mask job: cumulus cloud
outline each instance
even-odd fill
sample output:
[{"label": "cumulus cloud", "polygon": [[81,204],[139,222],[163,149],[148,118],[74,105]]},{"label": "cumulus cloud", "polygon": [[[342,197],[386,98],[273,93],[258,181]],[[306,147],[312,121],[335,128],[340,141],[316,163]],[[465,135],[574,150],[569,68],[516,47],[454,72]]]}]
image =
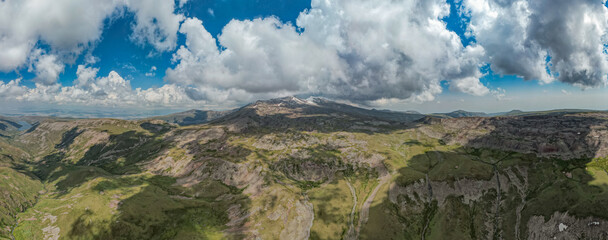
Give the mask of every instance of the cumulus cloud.
[{"label": "cumulus cloud", "polygon": [[37,102],[42,102],[52,104],[67,105],[71,104],[104,106],[139,107],[150,106],[167,107],[176,106],[181,107],[192,106],[198,102],[189,98],[185,88],[172,84],[167,84],[159,88],[151,88],[143,90],[139,88],[133,89],[129,81],[124,79],[118,73],[111,71],[106,77],[96,77],[98,69],[79,65],[77,72],[77,78],[73,86],[62,86],[59,84],[46,84],[36,83],[36,88],[30,88],[20,85],[20,79],[10,81],[7,83],[0,81],[0,98],[6,101]]},{"label": "cumulus cloud", "polygon": [[179,49],[175,57],[179,63],[177,67],[167,71],[168,79],[175,83],[197,85],[203,88],[228,89],[240,90],[253,94],[258,94],[282,92],[289,94],[297,93],[307,89],[309,82],[312,88],[317,84],[318,78],[335,74],[341,74],[337,55],[320,47],[308,39],[298,34],[293,26],[287,24],[283,24],[275,18],[267,18],[248,21],[232,21],[225,27],[219,40],[225,50],[219,51],[215,43],[215,39],[206,31],[198,19],[189,19],[184,22],[181,30],[187,37],[186,46]]},{"label": "cumulus cloud", "polygon": [[[177,40],[177,32],[181,22],[185,17],[181,14],[174,14],[175,0],[127,0],[127,6],[136,13],[135,17],[136,21],[133,27],[133,33],[131,37],[134,41],[142,45],[150,43],[159,51],[169,51],[175,48]],[[186,1],[182,1],[179,5],[183,5]]]},{"label": "cumulus cloud", "polygon": [[100,37],[102,21],[113,11],[114,3],[110,1],[39,1],[35,0],[23,1],[8,0],[0,2],[0,71],[10,71],[24,65],[39,40],[52,46],[58,50],[69,52],[79,52],[84,45]]},{"label": "cumulus cloud", "polygon": [[469,31],[485,49],[487,59],[491,64],[492,69],[501,74],[511,74],[520,76],[527,80],[539,80],[546,83],[556,80],[567,83],[587,87],[602,86],[606,84],[606,76],[608,72],[608,61],[604,46],[608,43],[607,33],[608,27],[608,11],[601,0],[582,0],[578,1],[562,0],[464,0],[463,4],[471,19]]},{"label": "cumulus cloud", "polygon": [[[160,51],[169,51],[175,48],[179,24],[184,16],[174,13],[174,0],[154,0],[154,2],[139,0],[116,0],[108,1],[86,0],[77,1],[65,0],[50,1],[40,0],[5,0],[0,2],[0,71],[7,72],[18,69],[33,61],[41,61],[40,70],[34,72],[43,74],[37,78],[44,84],[52,84],[56,67],[47,65],[51,63],[63,65],[63,62],[72,62],[84,50],[99,40],[103,29],[104,20],[114,16],[125,8],[129,11],[135,12],[136,21],[133,25],[132,39],[141,44],[150,44]],[[35,59],[40,55],[41,43],[50,47],[50,52],[41,59]],[[94,61],[94,58],[86,61]]]},{"label": "cumulus cloud", "polygon": [[89,85],[89,83],[95,79],[99,70],[99,68],[88,67],[84,65],[79,65],[77,68],[77,78],[74,82],[74,85],[80,87],[85,87]]},{"label": "cumulus cloud", "polygon": [[55,1],[33,0],[8,0],[0,2],[0,53],[4,53],[0,61],[0,70],[8,71],[24,64],[28,56],[39,40],[51,46],[55,49],[67,52],[80,52],[84,46],[93,41],[98,39],[101,33],[103,20],[113,13],[116,6],[116,1],[69,1],[65,0]]},{"label": "cumulus cloud", "polygon": [[56,83],[59,76],[64,70],[64,64],[59,61],[57,56],[52,54],[45,54],[40,51],[36,51],[33,55],[33,62],[30,68],[30,72],[35,72],[36,76],[34,79],[35,82],[45,85],[50,85]]},{"label": "cumulus cloud", "polygon": [[466,77],[468,78],[463,78],[457,79],[451,82],[450,87],[451,90],[455,90],[463,92],[469,94],[477,96],[483,96],[489,93],[491,91],[480,82],[478,77]]},{"label": "cumulus cloud", "polygon": [[0,99],[14,99],[23,95],[27,90],[27,88],[20,85],[20,83],[21,79],[15,79],[17,80],[12,80],[7,83],[0,81]]},{"label": "cumulus cloud", "polygon": [[477,95],[485,95],[489,90],[479,82],[479,56],[484,54],[483,48],[476,46],[463,47],[457,34],[448,30],[441,19],[449,14],[449,6],[443,1],[406,0],[377,2],[358,0],[352,1],[328,1],[312,0],[311,9],[301,13],[297,20],[297,25],[286,24],[273,17],[242,21],[234,20],[225,26],[217,41],[220,46],[219,50],[214,38],[206,31],[200,20],[193,18],[185,20],[179,31],[186,35],[186,45],[180,47],[172,59],[179,64],[174,68],[167,70],[166,79],[173,83],[198,87],[208,98],[213,96],[211,90],[225,95],[239,93],[241,97],[266,95],[307,93],[360,102],[368,102],[384,98],[409,99],[413,101],[430,101],[441,91],[440,81],[452,80],[451,89]]}]

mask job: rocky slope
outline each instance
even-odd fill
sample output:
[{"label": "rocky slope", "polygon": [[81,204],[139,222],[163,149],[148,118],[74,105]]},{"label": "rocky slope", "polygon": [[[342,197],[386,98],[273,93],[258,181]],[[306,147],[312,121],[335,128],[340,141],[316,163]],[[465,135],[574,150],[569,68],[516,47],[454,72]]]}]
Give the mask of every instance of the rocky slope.
[{"label": "rocky slope", "polygon": [[283,98],[253,103],[205,124],[182,126],[152,119],[131,121],[107,119],[42,119],[28,130],[15,130],[11,138],[0,138],[0,197],[4,196],[0,221],[0,237],[20,239],[379,239],[603,239],[608,238],[608,161],[607,154],[608,114],[597,112],[505,117],[474,117],[442,119],[415,114],[361,109],[320,99],[311,101],[294,98]]}]

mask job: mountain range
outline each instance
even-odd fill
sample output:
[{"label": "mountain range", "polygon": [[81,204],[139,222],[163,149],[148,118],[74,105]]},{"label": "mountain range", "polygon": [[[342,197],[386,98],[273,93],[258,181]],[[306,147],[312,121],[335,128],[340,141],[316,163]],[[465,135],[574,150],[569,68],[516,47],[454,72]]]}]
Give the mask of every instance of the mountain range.
[{"label": "mountain range", "polygon": [[29,117],[0,117],[0,238],[13,239],[607,239],[608,234],[608,113],[599,111],[567,110],[490,114],[459,111],[441,114],[427,114],[366,109],[322,99],[305,100],[292,97],[257,102],[229,111],[205,111],[195,110],[163,116],[132,120]]}]

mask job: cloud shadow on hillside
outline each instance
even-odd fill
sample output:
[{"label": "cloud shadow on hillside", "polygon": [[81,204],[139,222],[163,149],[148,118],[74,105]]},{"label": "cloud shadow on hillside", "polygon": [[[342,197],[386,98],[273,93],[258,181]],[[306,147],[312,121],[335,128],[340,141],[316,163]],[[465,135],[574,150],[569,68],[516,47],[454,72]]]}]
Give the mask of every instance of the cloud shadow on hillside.
[{"label": "cloud shadow on hillside", "polygon": [[[503,118],[489,119],[494,130],[472,139],[462,146],[451,151],[439,151],[429,146],[427,152],[412,157],[408,162],[408,166],[397,170],[396,183],[387,188],[390,196],[371,208],[368,226],[361,234],[361,239],[371,239],[381,236],[396,238],[415,239],[435,237],[458,239],[525,239],[529,237],[528,221],[534,216],[543,216],[546,222],[556,212],[567,213],[571,216],[608,220],[608,187],[607,183],[590,184],[595,178],[588,170],[588,166],[595,164],[593,158],[601,145],[593,141],[593,126],[605,124],[604,120],[583,116],[533,116],[520,118]],[[586,231],[596,234],[597,239],[608,237],[608,229],[585,225],[570,237],[592,237],[581,233]],[[572,152],[569,160],[558,159],[562,151]],[[439,142],[448,142],[463,136],[447,135]],[[406,145],[423,144],[409,141]],[[518,148],[530,153],[517,153]]]}]

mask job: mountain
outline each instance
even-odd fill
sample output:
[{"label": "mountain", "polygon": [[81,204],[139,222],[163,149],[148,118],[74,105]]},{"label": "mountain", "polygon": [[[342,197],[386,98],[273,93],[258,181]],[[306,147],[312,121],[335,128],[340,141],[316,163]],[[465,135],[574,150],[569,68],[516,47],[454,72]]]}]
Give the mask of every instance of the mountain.
[{"label": "mountain", "polygon": [[0,137],[11,137],[9,136],[23,126],[12,119],[4,117],[0,117]]},{"label": "mountain", "polygon": [[245,131],[251,129],[257,131],[263,129],[269,131],[286,130],[293,129],[305,131],[370,131],[389,130],[401,125],[406,124],[423,117],[425,115],[396,112],[389,112],[374,110],[369,110],[318,98],[311,101],[304,100],[294,97],[284,97],[286,98],[273,99],[265,101],[258,101],[243,107],[212,122],[227,125]]},{"label": "mountain", "polygon": [[[314,98],[311,102],[294,97],[284,97],[286,98],[275,99],[264,101],[259,101],[244,107],[244,109],[254,107],[265,103],[270,104],[279,104],[292,107],[303,107],[312,112],[334,112],[375,119],[388,121],[403,122],[410,122],[425,116],[416,112],[398,112],[386,110],[365,109],[335,102],[320,98]],[[240,109],[238,109],[223,111],[211,111],[193,110],[161,116],[152,117],[146,119],[151,119],[162,120],[169,123],[174,123],[183,126],[193,125],[206,123],[230,114]]]},{"label": "mountain", "polygon": [[399,112],[387,110],[378,110],[372,109],[372,110],[360,108],[345,104],[342,104],[324,99],[320,98],[316,98],[312,101],[319,106],[333,110],[338,112],[342,112],[351,114],[377,118],[378,119],[387,121],[404,122],[409,122],[417,120],[424,117],[424,115],[417,112],[412,111],[406,112]]},{"label": "mountain", "polygon": [[488,114],[481,112],[470,112],[462,110],[459,110],[455,111],[447,113],[440,113],[432,114],[430,115],[437,116],[448,118],[452,118],[469,117],[483,117],[488,116]]},{"label": "mountain", "polygon": [[147,119],[163,120],[168,123],[172,123],[177,124],[181,126],[186,126],[191,125],[202,124],[213,120],[226,115],[232,112],[231,110],[227,111],[205,111],[193,109],[192,110],[161,116],[152,117]]},{"label": "mountain", "polygon": [[504,112],[494,113],[489,114],[489,116],[516,116],[520,115],[525,114],[525,112],[520,110],[512,110],[508,112]]},{"label": "mountain", "polygon": [[18,239],[361,239],[602,239],[608,235],[608,112],[588,112],[519,116],[442,118],[411,113],[363,109],[322,99],[304,100],[290,97],[255,102],[205,123],[183,126],[155,118],[136,120],[99,119],[37,119],[28,130],[18,130],[9,138],[0,138],[0,237]]},{"label": "mountain", "polygon": [[514,110],[507,112],[490,113],[478,112],[470,112],[462,110],[459,110],[448,113],[438,113],[430,114],[428,115],[443,118],[450,118],[473,117],[486,117],[509,116],[523,116],[546,115],[560,115],[576,113],[581,113],[602,112],[596,110],[574,109],[554,109],[556,110],[538,111],[532,111],[526,112],[519,110]]}]

